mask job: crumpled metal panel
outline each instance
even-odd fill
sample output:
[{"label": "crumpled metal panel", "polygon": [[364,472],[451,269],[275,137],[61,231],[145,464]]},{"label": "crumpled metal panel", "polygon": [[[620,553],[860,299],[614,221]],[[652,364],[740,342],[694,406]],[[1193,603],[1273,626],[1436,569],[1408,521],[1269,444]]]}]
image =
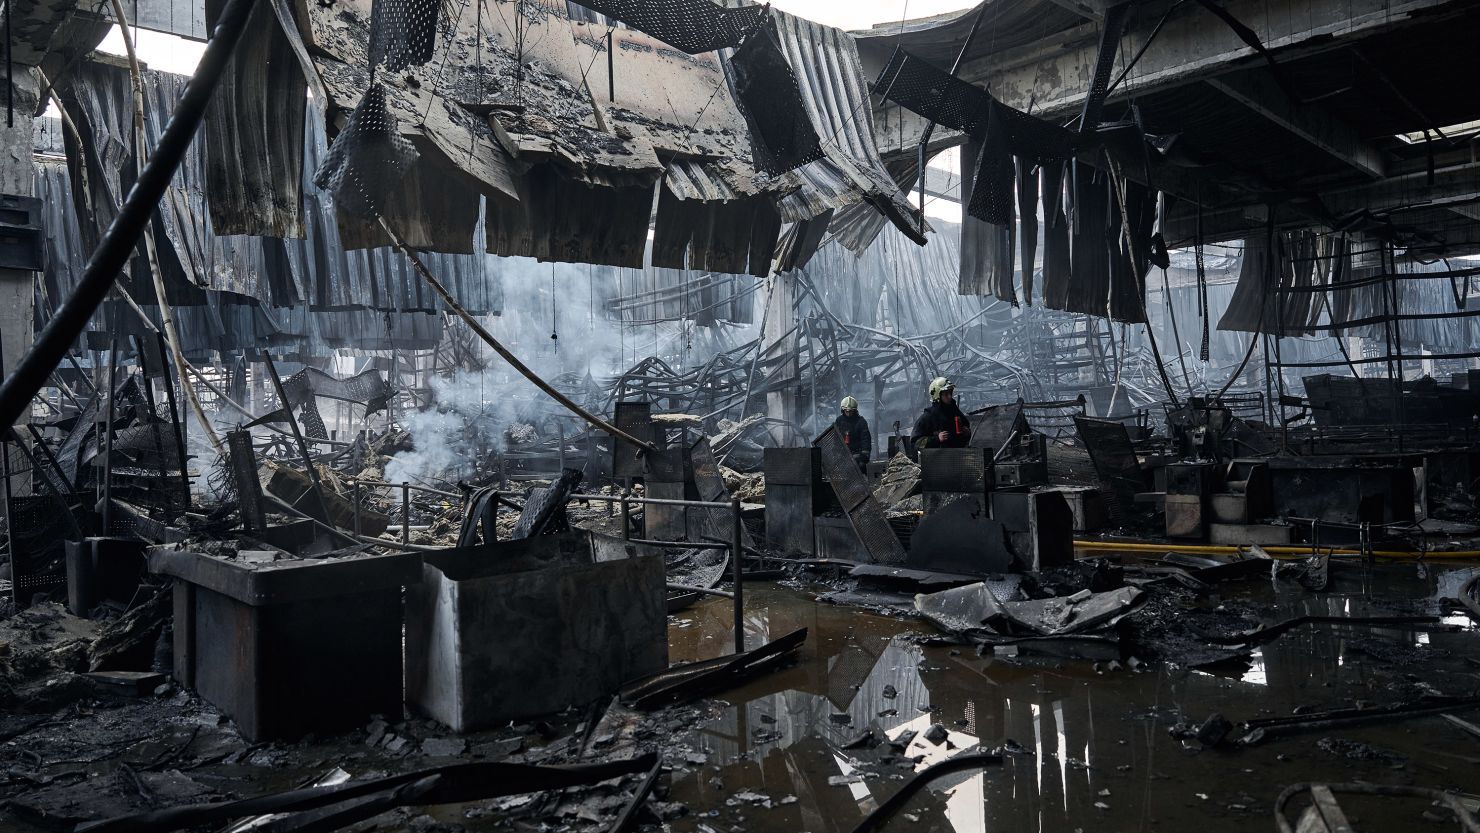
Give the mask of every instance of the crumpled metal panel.
[{"label": "crumpled metal panel", "polygon": [[[787,174],[800,180],[801,188],[778,203],[784,222],[796,222],[865,200],[917,243],[925,242],[907,199],[881,161],[874,135],[869,92],[856,44],[848,33],[773,9],[780,44],[798,79],[804,104],[822,141],[825,157]],[[873,241],[878,230],[864,238],[838,238],[854,251],[860,251]]]},{"label": "crumpled metal panel", "polygon": [[[221,84],[209,104],[200,141],[206,162],[207,194],[214,227],[222,233],[264,235],[299,238],[303,236],[300,168],[303,163],[303,110],[282,104],[304,99],[308,83],[271,8],[263,2],[254,6],[241,42],[234,51],[226,72],[233,82]],[[221,0],[207,2],[207,28],[213,28]]]}]

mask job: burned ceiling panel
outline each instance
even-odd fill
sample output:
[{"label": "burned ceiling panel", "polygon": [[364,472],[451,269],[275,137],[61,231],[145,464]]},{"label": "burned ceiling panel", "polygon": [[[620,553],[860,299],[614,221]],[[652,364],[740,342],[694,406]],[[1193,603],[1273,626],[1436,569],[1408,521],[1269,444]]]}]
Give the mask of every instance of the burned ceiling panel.
[{"label": "burned ceiling panel", "polygon": [[[469,206],[480,195],[489,199],[487,245],[492,253],[639,267],[659,194],[683,209],[656,212],[665,265],[764,273],[769,267],[781,223],[803,221],[859,203],[873,207],[838,235],[855,251],[869,244],[885,217],[923,241],[923,228],[877,156],[867,87],[853,41],[846,33],[780,13],[744,15],[762,20],[799,81],[792,105],[822,141],[822,158],[789,172],[771,175],[756,170],[752,157],[752,127],[737,104],[727,52],[688,53],[648,33],[610,26],[586,14],[575,20],[537,4],[494,0],[469,13],[440,16],[431,58],[419,66],[373,72],[397,129],[421,155],[404,180],[386,181],[386,217],[413,248],[463,252],[476,220],[468,210],[434,212],[436,222],[424,222],[429,204]],[[373,82],[369,61],[372,0],[347,0],[330,4],[272,0],[276,18],[286,26],[287,46],[297,56],[333,134],[342,128]],[[376,223],[338,212],[343,242],[354,248],[388,244]]]}]

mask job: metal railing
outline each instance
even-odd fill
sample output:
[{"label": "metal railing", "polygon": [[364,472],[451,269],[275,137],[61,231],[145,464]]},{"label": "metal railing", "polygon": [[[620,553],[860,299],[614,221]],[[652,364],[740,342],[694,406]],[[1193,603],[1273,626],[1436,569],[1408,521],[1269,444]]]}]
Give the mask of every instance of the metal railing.
[{"label": "metal railing", "polygon": [[[623,540],[634,544],[660,548],[689,549],[728,549],[731,555],[734,619],[734,641],[736,654],[744,651],[743,593],[742,562],[744,552],[741,501],[734,497],[728,502],[714,502],[633,497],[630,492],[625,491],[619,495],[572,493],[568,500],[598,501],[619,505]],[[665,541],[632,537],[630,513],[633,505],[645,505],[730,510],[732,521],[732,535],[729,543]],[[468,495],[414,485],[404,481],[398,484],[367,479],[351,480],[354,517],[354,533],[357,538],[361,536],[362,487],[399,488],[401,492],[402,544],[410,546],[410,494],[412,490],[459,500],[466,509]],[[491,495],[496,504],[515,506],[506,496],[522,493],[494,490]]]}]

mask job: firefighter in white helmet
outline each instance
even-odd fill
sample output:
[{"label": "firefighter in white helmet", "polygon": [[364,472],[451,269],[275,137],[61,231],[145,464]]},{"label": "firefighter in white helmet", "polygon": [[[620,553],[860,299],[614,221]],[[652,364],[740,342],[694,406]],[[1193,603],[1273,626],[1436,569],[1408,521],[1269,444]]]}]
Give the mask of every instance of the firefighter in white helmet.
[{"label": "firefighter in white helmet", "polygon": [[860,415],[857,400],[851,396],[846,396],[841,403],[841,414],[835,419],[834,427],[843,440],[853,458],[861,470],[865,470],[872,453],[872,438],[867,420]]}]

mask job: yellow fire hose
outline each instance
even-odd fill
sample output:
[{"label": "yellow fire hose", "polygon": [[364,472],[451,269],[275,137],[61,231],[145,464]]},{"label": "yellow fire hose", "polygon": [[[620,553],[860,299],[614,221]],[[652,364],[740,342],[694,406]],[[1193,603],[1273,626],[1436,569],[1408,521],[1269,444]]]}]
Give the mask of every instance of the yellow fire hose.
[{"label": "yellow fire hose", "polygon": [[[1239,554],[1240,547],[1220,545],[1192,545],[1168,542],[1163,543],[1074,540],[1075,550],[1113,552],[1176,552],[1189,554],[1222,555]],[[1417,552],[1412,551],[1375,550],[1369,554],[1378,559],[1480,560],[1480,550],[1434,551]],[[1340,548],[1277,545],[1260,547],[1274,557],[1307,557],[1316,552],[1334,555],[1361,555],[1360,551]]]}]

